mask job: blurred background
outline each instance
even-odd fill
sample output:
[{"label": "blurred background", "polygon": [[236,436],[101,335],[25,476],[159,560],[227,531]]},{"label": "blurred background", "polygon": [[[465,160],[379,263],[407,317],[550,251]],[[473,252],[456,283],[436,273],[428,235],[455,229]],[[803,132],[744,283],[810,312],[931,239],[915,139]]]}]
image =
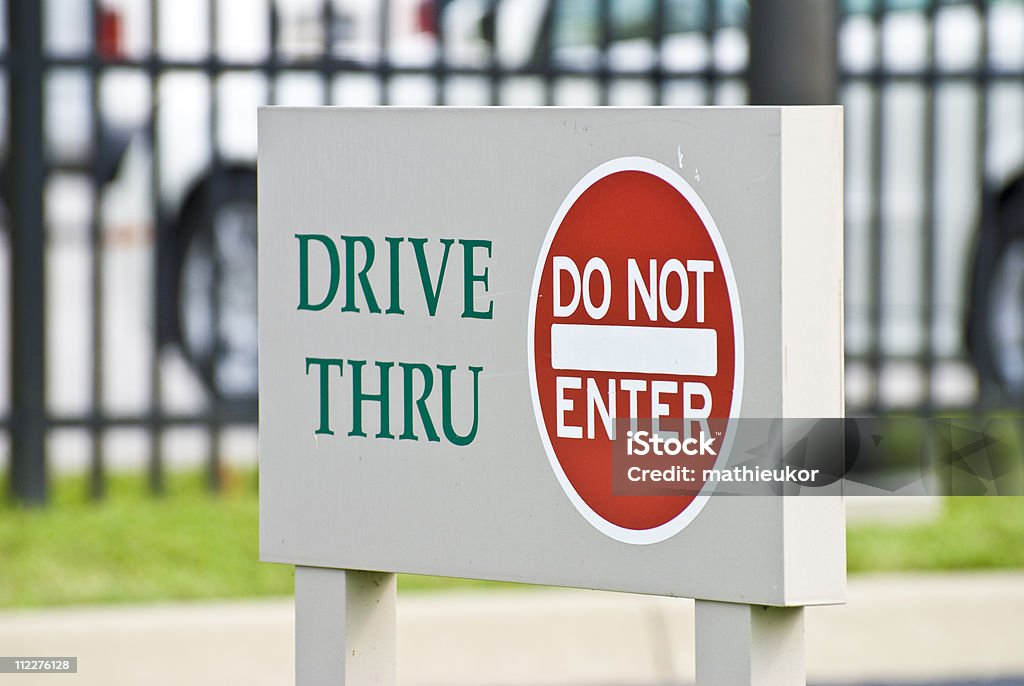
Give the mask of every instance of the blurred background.
[{"label": "blurred background", "polygon": [[846,315],[848,408],[850,413],[970,411],[1017,404],[1024,396],[1024,6],[1022,0],[764,0],[750,6],[743,0],[49,0],[3,8],[5,171],[0,289],[7,290],[0,334],[0,405],[11,440],[0,454],[12,467],[14,492],[29,500],[43,497],[43,453],[54,471],[90,472],[94,494],[102,494],[104,471],[123,465],[145,466],[157,492],[167,465],[206,465],[214,487],[224,461],[253,464],[256,396],[255,199],[256,105],[271,103],[291,105],[706,105],[842,103],[846,108]]},{"label": "blurred background", "polygon": [[[260,105],[645,105],[842,104],[846,107],[846,390],[849,415],[1014,416],[1024,397],[1024,0],[469,0],[0,0],[0,386],[0,471],[9,497],[0,517],[0,607],[262,595],[289,592],[290,570],[256,563],[256,107]],[[856,524],[850,530],[851,571],[1017,568],[1024,564],[1024,510],[1012,498],[996,504],[950,503],[921,521]],[[406,578],[405,589],[448,587],[445,582]]]}]

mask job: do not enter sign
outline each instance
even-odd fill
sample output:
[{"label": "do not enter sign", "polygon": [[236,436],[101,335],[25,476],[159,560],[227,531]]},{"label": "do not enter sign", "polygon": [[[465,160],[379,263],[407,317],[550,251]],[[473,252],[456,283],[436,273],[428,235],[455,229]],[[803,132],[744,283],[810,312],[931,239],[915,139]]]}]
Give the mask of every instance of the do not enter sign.
[{"label": "do not enter sign", "polygon": [[[654,543],[676,534],[695,518],[709,495],[700,478],[686,494],[626,496],[613,493],[613,447],[631,427],[689,420],[724,419],[739,416],[743,381],[743,330],[736,283],[722,238],[707,208],[690,185],[670,168],[646,158],[626,157],[604,163],[582,178],[563,202],[549,228],[534,275],[528,335],[528,354],[535,413],[547,455],[564,491],[583,516],[599,530],[617,540],[635,544]],[[728,436],[719,436],[718,449],[702,463],[711,467],[728,448]]]},{"label": "do not enter sign", "polygon": [[[842,108],[267,108],[260,111],[260,558],[299,566],[525,582],[780,607],[841,601],[845,571],[841,482],[823,488],[797,477],[775,478],[777,465],[797,467],[800,427],[785,432],[776,419],[843,417]],[[302,601],[315,610],[315,593]]]}]

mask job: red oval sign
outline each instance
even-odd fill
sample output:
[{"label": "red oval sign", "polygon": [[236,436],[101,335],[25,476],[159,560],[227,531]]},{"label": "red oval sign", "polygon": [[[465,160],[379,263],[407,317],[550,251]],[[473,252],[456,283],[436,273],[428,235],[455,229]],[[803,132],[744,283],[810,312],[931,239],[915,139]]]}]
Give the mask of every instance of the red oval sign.
[{"label": "red oval sign", "polygon": [[668,167],[643,157],[613,159],[593,170],[574,187],[553,220],[539,258],[533,282],[528,340],[530,376],[536,417],[547,455],[563,489],[583,516],[602,532],[622,542],[642,544],[661,541],[677,533],[696,517],[710,493],[701,476],[702,468],[711,468],[728,448],[729,438],[718,431],[717,448],[692,457],[696,478],[684,492],[663,495],[664,490],[642,495],[616,493],[612,452],[623,449],[626,430],[661,422],[731,418],[739,415],[743,374],[742,324],[735,280],[725,246],[712,217],[692,187]]}]

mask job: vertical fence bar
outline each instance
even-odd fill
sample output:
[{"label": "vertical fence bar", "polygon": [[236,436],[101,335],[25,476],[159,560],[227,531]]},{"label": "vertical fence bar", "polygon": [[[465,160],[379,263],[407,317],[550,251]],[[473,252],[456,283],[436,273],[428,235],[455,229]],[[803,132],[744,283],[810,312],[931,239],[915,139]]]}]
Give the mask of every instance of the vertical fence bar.
[{"label": "vertical fence bar", "polygon": [[544,90],[543,101],[545,105],[555,105],[556,95],[553,52],[555,44],[555,33],[559,28],[560,17],[559,8],[560,0],[551,0],[543,21],[540,37],[541,51],[540,62],[543,78],[543,86]]},{"label": "vertical fence bar", "polygon": [[[166,266],[169,261],[163,251],[169,250],[170,245],[161,192],[161,157],[159,147],[158,131],[160,59],[159,0],[150,0],[150,35],[149,58],[147,62],[147,75],[150,94],[150,115],[148,121],[148,134],[151,153],[150,179],[152,210],[154,226],[154,244],[152,286],[153,290],[152,307],[154,339],[150,367],[150,456],[148,476],[150,490],[155,494],[162,494],[165,490],[163,455],[162,379],[160,366],[161,344],[160,331],[170,326],[169,322],[162,321],[163,313],[159,299],[166,290],[162,287],[171,279]],[[166,289],[167,294],[171,293],[172,289]]]},{"label": "vertical fence bar", "polygon": [[[498,19],[498,0],[488,0],[487,16],[491,24],[491,40],[487,42],[487,63],[490,92],[490,104],[494,107],[503,103],[501,91],[504,66],[501,61],[498,41],[501,40],[501,32]],[[438,3],[439,22],[443,14]],[[444,55],[446,72],[448,64],[446,55]],[[443,30],[438,35],[443,39]],[[445,45],[442,41],[441,46],[443,51]]]},{"label": "vertical fence bar", "polygon": [[100,38],[101,7],[98,0],[91,0],[90,9],[93,22],[92,48],[88,63],[89,71],[92,149],[92,165],[90,183],[90,190],[92,197],[92,214],[89,227],[90,233],[92,322],[92,415],[90,426],[92,448],[89,477],[89,496],[94,500],[103,499],[106,490],[103,448],[104,433],[98,420],[103,415],[104,358],[104,325],[105,309],[103,299],[104,250],[101,220],[101,192],[100,165],[104,141],[100,87],[102,60]]},{"label": "vertical fence bar", "polygon": [[[705,93],[704,104],[711,105],[715,103],[718,78],[715,50],[718,26],[718,0],[705,0],[705,17],[704,36],[707,47],[707,62],[705,72],[705,81],[704,85]],[[755,32],[753,28],[748,35],[748,41],[753,41]],[[753,63],[753,46],[751,45],[750,59]]]},{"label": "vertical fence bar", "polygon": [[606,107],[610,102],[610,82],[612,66],[610,62],[610,47],[613,39],[612,24],[612,15],[611,0],[598,0],[598,24],[599,30],[598,37],[600,49],[597,65],[597,74],[599,89],[599,104]]},{"label": "vertical fence bar", "polygon": [[[442,2],[436,1],[428,11],[432,14],[429,20],[433,23],[434,39],[434,47],[435,51],[432,76],[434,81],[434,105],[443,105],[447,104],[447,64],[446,45],[444,25],[444,10]],[[490,81],[490,97],[491,104],[495,104],[495,81],[492,77]]]},{"label": "vertical fence bar", "polygon": [[876,65],[872,80],[872,106],[869,130],[871,138],[870,177],[872,185],[871,189],[869,223],[869,268],[874,272],[874,278],[869,279],[869,339],[867,357],[872,382],[867,404],[869,411],[878,412],[881,405],[881,399],[883,341],[882,336],[884,289],[885,284],[883,245],[885,234],[883,218],[883,196],[885,192],[883,155],[886,145],[883,113],[886,69],[883,35],[884,6],[878,2],[873,13],[873,24],[875,32]]},{"label": "vertical fence bar", "polygon": [[6,177],[11,219],[11,372],[12,394],[10,492],[21,502],[43,504],[47,495],[47,478],[45,460],[46,409],[45,402],[44,224],[43,205],[44,162],[43,135],[43,86],[44,68],[42,18],[42,3],[37,0],[8,0],[10,109],[9,152]]},{"label": "vertical fence bar", "polygon": [[653,105],[663,105],[665,100],[665,73],[663,57],[667,16],[666,0],[656,0],[654,8],[653,25],[654,34],[652,38],[654,55],[649,77],[653,83],[654,92]]},{"label": "vertical fence bar", "polygon": [[379,7],[379,29],[378,40],[379,44],[378,75],[380,91],[380,104],[385,105],[391,104],[392,100],[390,92],[392,64],[391,66],[390,44],[391,0],[380,0]]},{"label": "vertical fence bar", "polygon": [[936,236],[937,229],[935,208],[936,200],[935,184],[937,180],[935,171],[937,142],[936,137],[937,126],[936,89],[939,83],[937,70],[936,43],[937,0],[929,0],[925,8],[927,27],[927,39],[926,72],[923,83],[924,90],[922,180],[924,192],[922,226],[924,234],[924,250],[921,288],[923,341],[923,358],[920,363],[923,373],[923,399],[924,411],[930,414],[935,405],[933,382],[936,364],[934,329],[938,288],[936,263],[938,259]]},{"label": "vertical fence bar", "polygon": [[[977,72],[978,78],[975,86],[977,90],[975,132],[975,166],[973,173],[978,184],[979,202],[984,202],[987,185],[987,167],[989,96],[991,84],[992,69],[989,56],[990,50],[990,2],[983,0],[974,0],[973,4],[981,22],[981,32],[979,37],[978,54],[979,63]],[[1001,392],[1001,400],[1005,403],[1011,400]],[[980,204],[976,216],[980,218],[982,208]]]},{"label": "vertical fence bar", "polygon": [[269,8],[270,15],[268,25],[268,52],[267,59],[263,67],[263,71],[267,84],[267,104],[273,105],[277,104],[277,85],[280,65],[279,61],[278,48],[280,29],[280,18],[277,5],[277,0],[269,0]]},{"label": "vertical fence bar", "polygon": [[209,88],[208,138],[210,147],[210,177],[211,181],[209,201],[211,205],[210,247],[213,270],[212,279],[210,318],[212,348],[211,379],[214,390],[214,409],[208,416],[207,428],[209,439],[209,449],[207,469],[207,480],[210,491],[219,492],[222,486],[221,461],[221,442],[222,426],[221,415],[224,410],[224,400],[219,393],[221,357],[223,346],[221,339],[221,328],[224,324],[222,316],[222,296],[224,281],[218,246],[218,211],[225,197],[223,167],[219,147],[219,98],[220,56],[218,46],[218,0],[207,0],[208,16],[208,57],[205,72]]},{"label": "vertical fence bar", "polygon": [[334,53],[335,28],[336,16],[333,0],[321,0],[320,14],[323,25],[323,43],[317,69],[321,87],[321,104],[326,105],[332,105],[332,71],[331,66]]},{"label": "vertical fence bar", "polygon": [[[750,102],[755,105],[813,105],[834,103],[836,95],[836,18],[838,9],[836,0],[758,0],[750,3],[749,36],[750,54],[748,71]],[[714,74],[714,44],[717,19],[713,11],[709,18],[708,35],[711,67]],[[709,7],[716,8],[716,0],[709,0]],[[713,96],[714,81],[708,84]]]}]

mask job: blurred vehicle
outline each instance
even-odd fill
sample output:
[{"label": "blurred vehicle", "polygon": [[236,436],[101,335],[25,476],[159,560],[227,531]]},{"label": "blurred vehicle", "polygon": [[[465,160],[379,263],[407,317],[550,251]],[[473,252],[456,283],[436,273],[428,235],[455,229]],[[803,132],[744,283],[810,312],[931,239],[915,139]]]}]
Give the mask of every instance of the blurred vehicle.
[{"label": "blurred vehicle", "polygon": [[980,374],[985,378],[996,383],[1011,400],[1018,403],[1024,400],[1024,178],[1018,177],[1012,184],[991,194],[986,201],[973,263],[967,328],[968,344]]},{"label": "blurred vehicle", "polygon": [[[160,236],[159,340],[178,345],[210,390],[221,401],[255,402],[257,387],[257,360],[255,110],[235,107],[231,113],[221,113],[220,133],[243,129],[250,134],[230,151],[221,150],[217,164],[196,169],[175,207],[179,208]],[[327,55],[341,65],[380,65],[385,58],[392,66],[424,64],[434,59],[439,9],[432,0],[392,0],[385,15],[377,0],[274,0],[253,5],[236,1],[235,14],[222,7],[225,18],[262,11],[269,17],[272,11],[278,27],[277,44],[249,52],[254,41],[241,27],[221,29],[220,45],[233,45],[245,58],[266,59],[275,49],[284,65],[301,69]],[[291,95],[279,84],[275,100],[281,104],[318,104],[301,91]],[[271,34],[270,25],[261,25],[264,35]]]},{"label": "blurred vehicle", "polygon": [[[748,61],[746,0],[633,0],[608,0],[606,17],[602,17],[602,0],[397,0],[389,5],[391,16],[382,16],[375,0],[336,0],[331,3],[333,18],[322,31],[293,29],[293,51],[299,58],[324,53],[367,69],[381,66],[430,68],[441,58],[449,69],[487,70],[493,62],[507,73],[593,76],[604,68],[612,78],[642,78],[658,65],[668,73],[700,74],[712,67],[720,76],[742,78]],[[950,115],[939,123],[935,139],[948,150],[947,167],[973,169],[979,156],[983,158],[984,197],[951,194],[942,210],[961,224],[964,235],[981,207],[982,220],[966,261],[959,245],[939,246],[938,263],[958,259],[967,273],[966,344],[980,377],[1014,399],[1024,399],[1024,128],[1012,103],[994,97],[985,123]],[[931,10],[928,0],[842,0],[838,63],[847,74],[868,75],[879,69],[892,74],[968,74],[1020,70],[1024,60],[1024,0],[989,0],[987,23],[982,23],[977,3],[970,0],[939,0]],[[188,319],[209,320],[208,314],[186,295],[180,316],[184,348],[215,389],[245,393],[255,389],[255,349],[245,347],[255,329],[255,317],[221,318],[221,342],[216,344]],[[910,232],[920,225],[920,179],[899,169],[886,175],[887,222],[897,234]],[[863,155],[851,154],[847,162],[849,215],[868,217],[871,191],[855,179],[870,179],[873,165]],[[314,25],[323,18],[321,4],[280,1],[284,26]],[[894,143],[921,138],[921,120],[897,114],[882,121],[885,139]],[[213,223],[209,201],[196,201],[199,209],[183,214],[179,235],[208,236]],[[250,273],[248,264],[209,259],[211,239],[199,239],[195,263],[221,262],[226,285],[235,273]],[[211,266],[190,270],[187,256],[179,273],[189,273],[184,292],[209,293]],[[230,201],[238,211],[251,182],[240,169],[228,185]],[[994,154],[950,143],[977,139],[977,126],[988,126]],[[242,294],[254,292],[239,285],[236,297],[224,299],[221,310],[256,309]],[[907,269],[890,272],[889,287],[896,292],[910,291]],[[961,92],[943,102],[951,113],[969,105],[974,95]],[[862,108],[848,107],[848,129],[867,126]],[[236,385],[212,377],[214,369],[235,370]],[[952,296],[926,293],[919,298],[937,308]],[[212,364],[214,348],[224,355],[219,365]],[[892,97],[897,108],[901,93]],[[861,280],[881,277],[865,274]]]},{"label": "blurred vehicle", "polygon": [[[105,103],[101,156],[112,169],[125,155],[128,140],[158,134],[148,145],[159,182],[158,260],[157,333],[161,344],[177,344],[217,398],[250,402],[256,398],[256,253],[255,105],[270,101],[287,104],[408,102],[379,75],[394,70],[389,83],[422,75],[432,95],[438,68],[451,70],[450,80],[487,80],[491,67],[500,69],[505,81],[556,78],[584,86],[602,73],[614,83],[641,83],[658,67],[684,87],[682,99],[666,90],[667,101],[686,103],[692,78],[712,70],[721,79],[741,83],[748,61],[746,0],[394,0],[220,0],[214,14],[204,0],[161,3],[160,32],[150,36],[149,0],[100,0],[95,46],[105,64],[128,66],[124,74],[113,68],[107,77],[116,96]],[[982,172],[988,191],[982,199],[951,193],[942,211],[966,228],[982,205],[983,220],[968,261],[958,246],[943,247],[940,262],[969,262],[967,344],[980,375],[1016,398],[1024,395],[1024,125],[1007,103],[996,99],[984,124],[958,116],[943,117],[934,135],[949,150],[947,167],[973,169],[980,153],[950,142],[977,139],[977,127],[986,125],[996,148]],[[931,9],[927,0],[842,0],[839,63],[845,74],[863,75],[870,91],[874,72],[973,76],[980,72],[1019,71],[1024,62],[1024,0],[989,0],[987,25],[981,22],[976,1],[941,0]],[[130,117],[119,116],[155,39],[161,58],[203,64],[216,37],[218,58],[252,65],[251,73],[223,74],[212,84],[207,73],[166,74],[152,91],[151,103]],[[866,152],[851,146],[847,160],[847,225],[866,227],[873,203],[874,166]],[[887,222],[896,227],[919,227],[920,181],[897,164],[895,171],[886,170]],[[888,115],[880,125],[893,146],[921,136],[919,119]],[[871,123],[870,108],[858,106],[854,92],[847,108],[848,144]],[[52,13],[71,26],[90,25],[79,16],[91,6],[86,0],[52,0],[63,9]],[[849,273],[849,301],[858,303],[857,281],[879,277]],[[906,270],[894,269],[889,288],[907,292]],[[559,101],[568,105],[589,100],[566,88]],[[650,104],[654,91],[640,91],[642,95],[615,104]],[[511,90],[503,104],[536,104],[536,97],[521,99]],[[266,76],[267,59],[275,58],[273,81]],[[319,79],[324,68],[345,82]],[[855,321],[847,330],[855,344],[858,330]],[[144,79],[139,102],[149,97]],[[75,49],[92,49],[88,38]],[[954,96],[969,104],[972,94]]]},{"label": "blurred vehicle", "polygon": [[[1024,82],[1024,2],[1020,0],[989,0],[985,2],[905,0],[844,0],[846,12],[840,28],[840,65],[855,85],[847,94],[847,224],[869,225],[872,212],[883,212],[890,221],[886,277],[897,295],[889,300],[899,308],[930,303],[932,314],[932,354],[954,354],[964,342],[984,391],[996,391],[1012,403],[1024,401],[1024,268],[1018,266],[1021,250],[1013,246],[1021,235],[1024,218],[1019,208],[1024,202]],[[924,227],[924,216],[930,216],[932,248],[923,250],[934,274],[933,291],[910,297],[923,261],[898,245]],[[881,126],[889,159],[874,165],[862,132],[871,125]],[[904,310],[891,318],[906,320],[905,339],[915,339],[907,329],[920,324]],[[874,113],[870,89],[877,89],[885,98]],[[924,127],[930,128],[935,141],[919,144]],[[848,286],[848,301],[869,302]],[[936,336],[939,329],[959,335]],[[921,192],[930,184],[932,195]]]},{"label": "blurred vehicle", "polygon": [[[865,106],[847,106],[847,133],[878,127],[873,133],[889,142],[889,150],[877,153],[891,158],[907,152],[918,158],[908,164],[886,161],[875,168],[867,139],[860,150],[847,148],[848,227],[867,234],[873,212],[885,214],[890,265],[886,269],[888,302],[934,310],[933,320],[964,332],[958,336],[937,336],[943,349],[953,351],[961,337],[984,385],[997,387],[1011,401],[1024,401],[1024,123],[1019,102],[1001,83],[1012,87],[1024,67],[1024,0],[840,0],[838,67],[864,88],[843,95]],[[477,32],[469,41],[479,47],[463,54],[491,55],[506,69],[549,68],[560,73],[596,74],[605,69],[611,79],[647,74],[658,65],[668,73],[698,73],[711,68],[720,76],[741,75],[747,64],[747,0],[716,0],[712,3],[678,0],[503,0],[497,4],[452,0],[478,9]],[[952,265],[967,274],[961,279],[941,278],[939,293],[919,293],[915,302],[906,295],[920,289],[918,272],[899,260],[905,256],[911,260],[932,259],[934,271]],[[922,229],[927,212],[939,214],[934,224],[935,255],[902,255],[898,246]],[[912,351],[919,334],[905,320],[889,340],[893,348]],[[937,152],[926,154],[922,117],[933,117]],[[935,169],[922,171],[920,159],[962,172],[959,179],[937,178]],[[964,192],[964,182],[976,170],[981,174],[981,198]],[[847,291],[856,311],[869,312],[873,306],[852,291],[871,291],[869,286]],[[973,236],[973,245],[947,239],[949,223],[959,224],[959,236]],[[878,273],[847,273],[851,284],[882,278]],[[928,174],[933,175],[936,198],[928,199],[921,189]],[[966,320],[958,324],[945,315],[958,309],[966,301]],[[871,98],[881,99],[886,116],[873,120]],[[966,283],[966,294],[950,293],[949,282]],[[869,239],[854,236],[854,253]],[[933,115],[921,103],[931,97]],[[850,134],[848,146],[862,141]],[[878,173],[884,174],[884,189],[879,185]],[[942,90],[940,83],[960,83]],[[983,131],[987,148],[978,142]]]},{"label": "blurred vehicle", "polygon": [[[154,240],[156,251],[155,336],[159,347],[177,346],[217,400],[254,403],[257,389],[256,254],[256,105],[266,102],[272,89],[278,102],[304,104],[305,92],[290,87],[291,66],[301,71],[328,52],[340,62],[354,65],[382,58],[366,49],[380,44],[381,20],[394,40],[387,54],[413,61],[433,44],[423,39],[435,14],[433,0],[393,0],[390,17],[380,18],[376,0],[182,0],[172,3],[151,3],[146,0],[52,0],[45,5],[44,51],[58,63],[46,72],[45,141],[51,178],[64,180],[52,203],[85,211],[94,202],[100,240]],[[266,80],[264,68],[272,56],[279,61],[282,85]],[[206,67],[211,58],[246,66],[217,75]],[[152,81],[147,73],[151,57],[176,66],[160,68]]]}]

